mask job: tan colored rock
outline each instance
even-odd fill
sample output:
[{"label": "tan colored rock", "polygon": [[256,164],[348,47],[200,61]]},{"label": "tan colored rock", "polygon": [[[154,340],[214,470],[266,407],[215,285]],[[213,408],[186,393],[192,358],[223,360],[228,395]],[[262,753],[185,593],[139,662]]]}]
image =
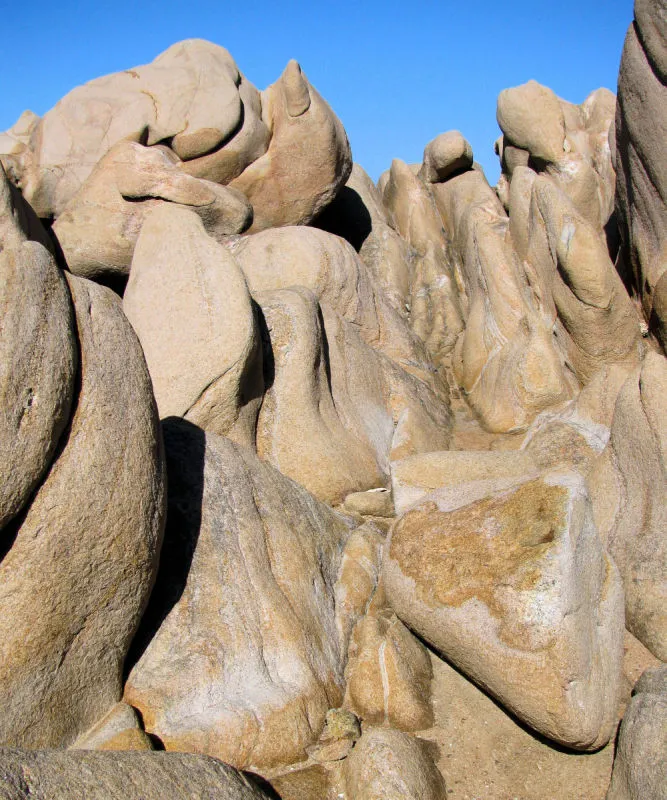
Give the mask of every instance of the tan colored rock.
[{"label": "tan colored rock", "polygon": [[153,750],[153,744],[142,728],[137,717],[136,711],[130,706],[122,702],[117,704],[100,720],[95,725],[76,740],[70,749],[81,750]]},{"label": "tan colored rock", "polygon": [[117,297],[109,290],[74,276],[67,276],[75,307],[80,352],[80,387],[75,410],[57,457],[10,540],[0,567],[0,701],[4,710],[0,718],[0,742],[32,748],[68,746],[102,717],[121,697],[123,663],[150,593],[155,576],[162,535],[165,490],[161,437],[149,376],[138,340],[123,314]]},{"label": "tan colored rock", "polygon": [[211,431],[250,445],[254,445],[256,420],[263,389],[260,338],[251,299],[243,274],[228,250],[208,236],[201,220],[193,211],[170,204],[163,204],[150,213],[141,231],[132,263],[130,278],[123,298],[123,307],[141,342],[151,376],[160,417],[181,416]]},{"label": "tan colored rock", "polygon": [[244,448],[179,419],[164,423],[169,485],[169,514],[161,560],[161,569],[137,643],[136,660],[125,685],[125,700],[140,711],[147,732],[158,736],[168,750],[184,749],[221,756],[235,765],[263,770],[305,759],[305,748],[316,740],[328,709],[341,705],[345,658],[336,617],[335,590],[343,549],[353,523],[317,502],[310,494]]},{"label": "tan colored rock", "polygon": [[413,505],[435,490],[446,488],[454,489],[473,482],[494,481],[500,479],[512,479],[536,473],[536,466],[532,456],[518,451],[436,451],[425,453],[421,453],[392,463],[391,468],[392,489],[397,515],[402,515]]},{"label": "tan colored rock", "polygon": [[667,666],[663,665],[643,673],[634,690],[632,699],[621,724],[611,783],[605,800],[659,800],[664,797],[667,783]]},{"label": "tan colored rock", "polygon": [[279,226],[308,224],[336,195],[347,179],[352,167],[352,158],[346,134],[342,124],[328,105],[308,82],[298,63],[292,59],[287,65],[279,80],[262,94],[262,111],[272,133],[267,151],[229,184],[247,196],[254,208],[253,232]]},{"label": "tan colored rock", "polygon": [[523,721],[546,736],[574,749],[597,749],[613,736],[619,699],[623,638],[623,594],[618,572],[602,548],[593,522],[591,506],[581,478],[572,473],[553,474],[527,481],[479,499],[433,493],[396,522],[387,541],[382,575],[389,601],[399,617],[454,664]]},{"label": "tan colored rock", "polygon": [[416,731],[430,727],[434,721],[430,700],[430,684],[432,672],[429,656],[425,648],[402,623],[387,604],[384,589],[380,583],[365,615],[356,625],[350,645],[346,670],[346,692],[344,706],[351,709],[367,725],[385,725],[405,731]]},{"label": "tan colored rock", "polygon": [[[265,151],[268,144],[268,129],[262,120],[258,91],[243,78],[229,53],[223,48],[203,40],[193,39],[175,44],[149,64],[93,80],[71,91],[35,125],[31,133],[29,147],[18,156],[21,160],[19,183],[25,197],[42,217],[57,217],[87,179],[94,167],[113,145],[125,139],[150,146],[167,140],[180,159],[190,160],[208,157],[208,162],[191,167],[194,175],[220,182],[228,182]],[[208,154],[216,150],[215,159]]]},{"label": "tan colored rock", "polygon": [[244,195],[210,181],[199,180],[183,172],[177,155],[165,146],[145,147],[135,142],[119,142],[103,156],[79,190],[66,205],[52,228],[71,272],[93,279],[128,275],[137,240],[144,221],[153,209],[167,202],[189,208],[199,216],[208,232],[215,237],[242,232],[251,224],[252,210]]},{"label": "tan colored rock", "polygon": [[664,156],[664,145],[667,128],[666,98],[667,52],[665,13],[661,0],[638,0],[635,4],[635,21],[628,29],[620,65],[615,135],[617,179],[616,190],[616,206],[625,259],[630,272],[635,291],[642,302],[644,313],[659,339],[663,348],[667,353],[667,318],[664,314],[664,289],[658,288],[667,266],[667,169]]},{"label": "tan colored rock", "polygon": [[37,242],[29,241],[19,216],[20,206],[15,205],[16,197],[0,166],[0,317],[2,321],[0,342],[0,529],[4,528],[26,504],[50,465],[60,438],[69,420],[74,391],[77,361],[73,314],[67,285],[52,256]]},{"label": "tan colored rock", "polygon": [[31,751],[0,749],[0,773],[3,779],[0,785],[0,799],[7,800],[68,800],[75,797],[97,800],[181,800],[186,797],[199,798],[218,798],[222,800],[265,800],[268,796],[253,784],[241,773],[226,764],[206,756],[182,753],[152,753]]},{"label": "tan colored rock", "polygon": [[351,751],[355,743],[361,736],[360,722],[354,713],[342,708],[328,710],[325,723],[317,743],[306,750],[311,758],[320,763],[337,762],[347,757]]},{"label": "tan colored rock", "polygon": [[552,256],[550,288],[558,317],[558,326],[554,331],[567,365],[585,385],[599,368],[605,363],[624,363],[631,365],[639,362],[641,336],[637,314],[624,286],[609,257],[606,245],[594,228],[581,217],[566,196],[548,178],[536,177],[532,187],[530,247],[545,268],[547,251]]},{"label": "tan colored rock", "polygon": [[387,489],[383,487],[381,488],[368,490],[364,492],[355,492],[348,495],[345,499],[343,505],[344,510],[350,513],[356,513],[368,516],[390,517],[394,517],[394,509],[391,492]]},{"label": "tan colored rock", "polygon": [[509,142],[516,147],[529,151],[533,157],[548,162],[556,162],[562,158],[565,135],[565,126],[562,109],[559,100],[551,90],[532,80],[520,86],[502,91],[498,97],[497,112],[498,124]]},{"label": "tan colored rock", "polygon": [[624,582],[627,627],[649,650],[664,661],[667,657],[667,545],[664,534],[667,526],[667,440],[664,421],[667,417],[667,361],[660,355],[652,352],[647,355],[641,368],[633,372],[624,384],[617,397],[608,445],[592,468],[589,481],[597,525],[609,551],[618,566]]},{"label": "tan colored rock", "polygon": [[415,265],[415,252],[395,229],[392,216],[383,203],[381,194],[365,171],[356,162],[344,187],[313,223],[318,227],[347,240],[359,254],[376,281],[382,288],[392,306],[402,315],[406,315]]},{"label": "tan colored rock", "polygon": [[447,180],[453,173],[472,168],[473,164],[473,154],[471,146],[459,131],[449,131],[438,136],[427,145],[424,151],[423,162],[420,172],[420,178],[429,183],[437,183]]},{"label": "tan colored rock", "polygon": [[349,244],[340,238],[314,228],[302,227],[284,227],[237,239],[229,243],[229,248],[245,274],[251,293],[301,286],[311,290],[320,302],[335,310],[343,318],[357,327],[364,341],[424,380],[433,382],[433,368],[419,339],[411,332],[407,323],[391,305],[368,269]]},{"label": "tan colored rock", "polygon": [[295,288],[287,290],[255,293],[267,325],[272,356],[268,368],[267,388],[258,419],[257,449],[260,456],[303,485],[318,498],[335,505],[342,502],[349,493],[388,486],[390,459],[449,444],[451,423],[448,403],[439,397],[424,383],[366,344],[356,329],[324,304],[320,307],[309,290]]},{"label": "tan colored rock", "polygon": [[434,764],[428,744],[409,734],[387,728],[375,728],[366,730],[345,763],[346,796],[355,800],[446,800],[445,782]]}]

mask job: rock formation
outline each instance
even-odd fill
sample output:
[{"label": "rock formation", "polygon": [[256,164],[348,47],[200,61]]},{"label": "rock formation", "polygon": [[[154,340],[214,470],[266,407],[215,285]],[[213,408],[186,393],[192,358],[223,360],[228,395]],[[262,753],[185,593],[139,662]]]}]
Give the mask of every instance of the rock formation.
[{"label": "rock formation", "polygon": [[352,157],[345,128],[294,60],[264,92],[249,83],[224,47],[201,40],[179,42],[146,64],[75,87],[41,118],[27,111],[0,138],[0,740],[0,798],[280,797],[284,800],[458,800],[465,797],[608,800],[664,797],[664,665],[666,654],[667,409],[664,126],[667,20],[663,0],[637,0],[620,67],[618,99],[604,88],[573,105],[533,80],[501,92],[498,101],[500,180],[490,187],[462,131],[434,131],[417,165],[395,159],[376,184]]}]

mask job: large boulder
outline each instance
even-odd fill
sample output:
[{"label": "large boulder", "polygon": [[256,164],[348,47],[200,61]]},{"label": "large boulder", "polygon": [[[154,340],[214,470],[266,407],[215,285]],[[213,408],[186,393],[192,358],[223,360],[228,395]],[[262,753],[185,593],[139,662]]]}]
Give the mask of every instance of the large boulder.
[{"label": "large boulder", "polygon": [[287,65],[279,80],[262,94],[263,117],[267,119],[272,134],[267,151],[229,184],[248,196],[254,210],[253,232],[276,226],[306,224],[313,220],[337,194],[349,176],[352,166],[350,147],[342,124],[330,107],[309,83],[297,62],[292,60]]},{"label": "large boulder", "polygon": [[237,766],[264,769],[305,759],[305,748],[316,740],[328,709],[341,705],[345,657],[342,627],[337,620],[335,589],[344,547],[353,524],[314,499],[309,493],[244,448],[179,419],[164,422],[169,486],[168,519],[158,578],[138,639],[134,660],[125,688],[125,700],[140,711],[147,731],[159,738],[168,750],[188,750],[218,756]]},{"label": "large boulder", "polygon": [[667,353],[667,279],[663,278],[667,264],[667,171],[664,142],[667,136],[667,25],[663,0],[636,0],[635,5],[635,20],[628,30],[622,56],[619,75],[615,133],[617,182],[616,187],[616,208],[624,249],[625,260],[636,292],[641,299],[646,317]]},{"label": "large boulder", "polygon": [[261,345],[252,302],[243,274],[228,250],[208,236],[201,220],[194,211],[163,203],[151,212],[142,229],[133,259],[130,277],[123,299],[123,307],[141,342],[151,376],[160,417],[180,416],[216,433],[231,436],[250,445],[254,444],[256,418],[262,394]]},{"label": "large boulder", "polygon": [[190,174],[226,184],[267,149],[270,133],[262,118],[259,93],[241,74],[231,56],[224,48],[203,40],[191,39],[173,45],[149,64],[99,78],[73,89],[36,123],[31,130],[28,146],[19,153],[18,182],[26,198],[41,217],[57,217],[80,188],[102,157],[122,139],[150,146],[166,141],[180,159],[194,162],[190,167]]},{"label": "large boulder", "polygon": [[632,699],[627,709],[620,728],[611,782],[606,800],[659,800],[664,797],[667,786],[667,666],[663,665],[646,671],[634,687]]},{"label": "large boulder", "polygon": [[429,744],[409,734],[387,728],[373,728],[366,730],[345,762],[344,771],[347,798],[357,800],[445,800],[447,793],[445,783],[433,760]]},{"label": "large boulder", "polygon": [[667,659],[667,522],[667,435],[665,429],[667,414],[667,359],[651,351],[640,368],[634,370],[624,383],[617,397],[609,441],[603,453],[591,468],[589,483],[597,525],[609,551],[617,565],[624,580],[627,627],[643,644],[662,660]]},{"label": "large boulder", "polygon": [[181,753],[136,753],[122,752],[108,753],[92,752],[30,751],[3,749],[0,753],[0,800],[70,800],[75,797],[90,800],[183,800],[187,798],[216,798],[220,800],[266,800],[267,795],[241,773],[226,764],[205,756]]},{"label": "large boulder", "polygon": [[139,342],[122,312],[118,298],[109,290],[70,275],[80,350],[80,386],[74,413],[52,466],[24,514],[15,520],[0,567],[0,729],[1,743],[30,748],[67,746],[109,711],[121,697],[124,660],[148,599],[155,578],[163,528],[165,491],[162,441],[150,380]]},{"label": "large boulder", "polygon": [[593,522],[591,506],[582,479],[572,473],[554,474],[517,482],[514,487],[478,498],[463,491],[429,495],[395,522],[386,547],[382,573],[387,596],[398,616],[463,672],[534,729],[564,745],[580,750],[595,749],[607,743],[614,731],[619,700],[623,638],[623,591],[617,570],[604,551]]},{"label": "large boulder", "polygon": [[59,440],[69,419],[74,390],[77,362],[73,314],[70,297],[64,277],[51,255],[41,244],[29,240],[22,224],[21,209],[25,207],[15,195],[0,166],[0,316],[2,323],[0,338],[0,513],[0,531],[24,507],[51,463]]},{"label": "large boulder", "polygon": [[138,143],[123,141],[114,146],[102,157],[80,189],[66,205],[53,226],[53,230],[71,272],[93,279],[104,279],[113,276],[126,276],[129,272],[135,245],[144,221],[151,210],[167,202],[187,207],[198,215],[211,235],[218,237],[243,232],[252,221],[252,209],[244,196],[232,189],[190,176],[180,168],[182,163],[176,154],[165,146],[145,147]]}]

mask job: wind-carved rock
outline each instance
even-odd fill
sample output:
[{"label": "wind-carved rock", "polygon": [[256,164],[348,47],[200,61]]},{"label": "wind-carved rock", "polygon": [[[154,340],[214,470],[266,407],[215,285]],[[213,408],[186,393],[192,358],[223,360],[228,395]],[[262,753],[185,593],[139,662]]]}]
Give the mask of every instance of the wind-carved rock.
[{"label": "wind-carved rock", "polygon": [[68,278],[74,304],[80,351],[80,385],[73,414],[56,457],[27,509],[13,524],[0,565],[0,694],[3,710],[0,726],[0,740],[3,744],[30,748],[67,746],[108,712],[121,697],[123,663],[154,582],[163,529],[165,492],[161,436],[149,378],[140,346],[121,309],[119,299],[109,290],[74,276]]},{"label": "wind-carved rock", "polygon": [[252,301],[242,272],[226,248],[208,236],[198,215],[191,210],[162,203],[150,213],[141,231],[134,255],[130,277],[123,299],[123,307],[142,344],[153,384],[160,417],[181,416],[211,431],[254,447],[256,419],[263,392],[261,345]]}]

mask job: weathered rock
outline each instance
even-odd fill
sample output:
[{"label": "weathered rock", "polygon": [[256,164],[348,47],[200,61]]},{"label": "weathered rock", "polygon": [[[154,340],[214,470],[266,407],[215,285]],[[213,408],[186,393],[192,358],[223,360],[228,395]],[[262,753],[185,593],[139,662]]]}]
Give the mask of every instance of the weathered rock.
[{"label": "weathered rock", "polygon": [[456,172],[473,168],[473,154],[471,146],[459,131],[449,131],[438,136],[427,145],[424,151],[423,162],[420,172],[420,178],[429,183],[438,183],[444,181]]},{"label": "weathered rock", "polygon": [[356,800],[446,800],[445,782],[434,763],[427,743],[409,734],[387,728],[377,728],[366,730],[345,763],[345,773],[347,797]]},{"label": "weathered rock", "polygon": [[297,62],[292,60],[287,65],[279,80],[262,94],[262,110],[272,134],[267,151],[229,184],[248,197],[254,209],[252,231],[260,231],[270,227],[307,224],[315,218],[336,195],[347,179],[352,167],[351,153],[344,128],[329,106],[308,82]]},{"label": "weathered rock", "polygon": [[478,500],[432,493],[397,521],[386,545],[382,576],[389,601],[400,618],[527,724],[546,736],[575,749],[594,749],[606,743],[614,732],[619,696],[623,624],[623,594],[618,572],[604,552],[593,523],[590,503],[581,479],[574,474],[554,474],[530,480]]},{"label": "weathered rock", "polygon": [[536,473],[535,463],[531,455],[515,451],[436,451],[418,454],[393,462],[391,466],[392,491],[397,515],[401,515],[411,506],[435,490],[447,487],[455,490],[465,484],[476,482],[488,482],[500,479],[512,479]]},{"label": "weathered rock", "polygon": [[636,0],[635,5],[635,20],[628,30],[620,66],[615,130],[617,182],[616,187],[616,205],[626,264],[630,268],[635,291],[641,299],[646,317],[667,353],[667,318],[664,299],[665,285],[661,280],[667,266],[667,171],[664,154],[664,144],[667,133],[667,85],[667,40],[664,3],[660,0]]},{"label": "weathered rock", "polygon": [[317,229],[304,227],[284,227],[237,239],[229,243],[230,249],[245,275],[251,292],[282,289],[297,286],[305,287],[314,293],[318,300],[336,311],[342,318],[355,325],[364,341],[398,363],[404,368],[433,383],[432,375],[433,369],[420,340],[412,334],[407,323],[390,304],[368,269],[350,245],[342,239]]},{"label": "weathered rock", "polygon": [[340,761],[348,756],[354,745],[361,735],[360,722],[354,713],[342,708],[329,710],[326,716],[325,723],[317,743],[306,750],[312,759],[319,763],[335,762]]},{"label": "weathered rock", "polygon": [[0,341],[0,515],[0,531],[23,508],[51,463],[59,439],[69,419],[74,390],[77,357],[71,301],[65,280],[50,254],[40,244],[28,240],[19,216],[14,194],[0,166],[0,317],[2,321]]},{"label": "weathered rock", "polygon": [[523,85],[502,91],[498,97],[497,112],[498,124],[509,142],[516,147],[526,150],[535,158],[548,162],[556,162],[561,159],[564,151],[565,125],[563,114],[559,100],[551,90],[532,80]]},{"label": "weathered rock", "polygon": [[138,640],[137,657],[126,684],[125,699],[140,711],[147,731],[158,736],[168,750],[186,749],[224,757],[232,764],[264,769],[305,759],[304,749],[315,741],[328,709],[341,704],[345,657],[336,620],[335,589],[342,554],[352,523],[319,503],[303,489],[260,460],[251,451],[178,419],[164,423],[169,485],[169,512],[160,572]]},{"label": "weathered rock", "polygon": [[352,492],[388,486],[390,459],[430,449],[440,442],[442,447],[448,447],[451,424],[448,403],[440,398],[424,383],[366,344],[357,329],[324,304],[319,305],[307,289],[295,289],[254,293],[265,317],[270,341],[271,360],[267,367],[267,389],[258,419],[257,452],[283,472],[299,482],[320,499],[336,505]]},{"label": "weathered rock", "polygon": [[667,361],[660,355],[651,352],[647,355],[641,368],[632,373],[621,389],[616,402],[609,443],[591,470],[589,482],[597,525],[609,551],[617,564],[624,581],[627,627],[646,647],[664,661],[667,657],[667,542],[664,535],[667,528],[667,438],[665,430],[667,415]]},{"label": "weathered rock", "polygon": [[129,705],[121,702],[115,705],[107,715],[100,720],[74,742],[70,749],[93,750],[153,750],[153,744],[142,728],[137,717],[136,711]]},{"label": "weathered rock", "polygon": [[250,445],[254,445],[256,420],[263,389],[260,339],[251,298],[242,272],[227,250],[207,235],[201,220],[193,211],[163,203],[149,214],[139,237],[123,302],[123,308],[138,335],[145,353],[161,418],[179,415],[208,430]]},{"label": "weathered rock", "polygon": [[415,266],[415,253],[408,243],[395,229],[392,216],[383,203],[380,193],[364,170],[356,162],[344,187],[313,223],[320,228],[345,239],[354,247],[393,307],[401,314],[405,314],[409,299]]},{"label": "weathered rock", "polygon": [[356,625],[348,653],[349,659],[345,674],[346,686],[345,707],[349,708],[368,725],[386,725],[406,731],[417,731],[432,726],[433,714],[430,702],[430,684],[432,672],[429,656],[425,648],[401,622],[387,604],[384,589],[380,583],[365,615]]},{"label": "weathered rock", "polygon": [[28,147],[20,153],[19,184],[26,198],[41,217],[58,216],[87,179],[95,166],[111,147],[123,139],[151,146],[168,140],[172,149],[182,160],[195,160],[189,171],[198,177],[227,183],[266,150],[270,136],[262,118],[258,91],[242,77],[229,53],[223,48],[203,40],[191,39],[173,45],[150,64],[96,79],[72,90],[33,127]]},{"label": "weathered rock", "polygon": [[0,799],[9,800],[68,800],[76,796],[88,800],[181,800],[186,797],[199,798],[218,798],[222,800],[266,800],[267,795],[236,770],[226,764],[206,756],[180,753],[110,753],[94,752],[28,751],[5,749],[0,751]]},{"label": "weathered rock", "polygon": [[388,489],[384,488],[373,489],[363,492],[355,492],[348,495],[343,504],[344,510],[350,513],[356,513],[368,516],[390,517],[394,517],[394,507],[391,493]]},{"label": "weathered rock", "polygon": [[667,666],[662,666],[645,672],[635,686],[632,699],[621,724],[611,783],[605,800],[659,800],[664,797],[667,783]]},{"label": "weathered rock", "polygon": [[135,142],[119,142],[100,160],[82,186],[67,204],[52,227],[71,272],[93,279],[128,274],[139,233],[148,214],[166,202],[188,207],[199,216],[208,232],[215,237],[243,232],[252,221],[252,209],[244,196],[232,189],[192,177],[181,170],[179,157],[165,146],[145,147]]},{"label": "weathered rock", "polygon": [[97,722],[121,697],[123,663],[154,582],[162,534],[165,492],[161,438],[150,380],[140,346],[113,292],[71,275],[67,278],[73,296],[80,349],[80,388],[74,413],[57,457],[24,515],[16,519],[0,569],[0,742],[32,748],[66,746]]}]

